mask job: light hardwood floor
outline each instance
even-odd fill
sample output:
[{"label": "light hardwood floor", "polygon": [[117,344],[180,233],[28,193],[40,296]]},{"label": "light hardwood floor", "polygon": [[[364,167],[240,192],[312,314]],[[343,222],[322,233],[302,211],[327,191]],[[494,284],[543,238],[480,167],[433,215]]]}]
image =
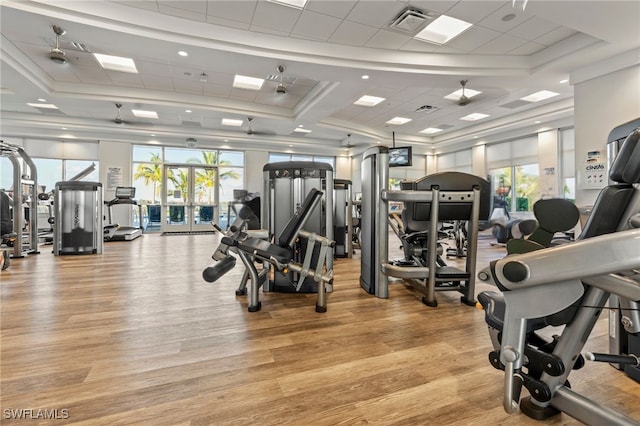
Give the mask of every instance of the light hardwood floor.
[{"label": "light hardwood floor", "polygon": [[[506,415],[501,406],[503,374],[490,366],[486,358],[491,346],[481,310],[460,303],[458,293],[438,293],[439,307],[429,309],[403,284],[392,285],[389,299],[378,299],[359,289],[359,258],[336,260],[334,291],[328,297],[328,312],[319,314],[314,311],[315,295],[261,293],[262,311],[247,313],[247,299],[234,294],[242,269],[241,263],[218,283],[208,284],[200,276],[218,242],[219,235],[165,236],[147,234],[132,242],[106,242],[103,255],[54,257],[44,245],[41,254],[15,260],[1,275],[1,424],[196,425],[323,425],[352,424],[393,425],[523,425],[540,424],[522,415]],[[569,376],[574,387],[640,420],[640,385],[606,364],[591,364]],[[65,420],[8,420],[11,409],[32,409],[31,418],[46,408]],[[587,344],[591,350],[606,350],[607,323],[604,319]],[[486,239],[480,242],[479,265],[504,255],[503,249],[490,247]],[[560,415],[544,424],[578,424],[566,415]]]}]

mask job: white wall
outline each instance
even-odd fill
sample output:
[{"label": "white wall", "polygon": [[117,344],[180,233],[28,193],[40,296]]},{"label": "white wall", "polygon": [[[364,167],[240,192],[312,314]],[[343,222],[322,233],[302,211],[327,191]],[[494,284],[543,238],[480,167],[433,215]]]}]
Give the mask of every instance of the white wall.
[{"label": "white wall", "polygon": [[[122,186],[130,186],[132,182],[132,153],[131,144],[122,142],[100,141],[99,146],[99,177],[100,181],[103,185],[103,194],[105,202],[115,197],[115,186],[121,185]],[[131,210],[121,206],[112,209],[112,222],[117,223],[122,226],[131,226]],[[121,181],[109,181],[109,176],[115,176],[116,172],[121,173]],[[110,184],[115,185],[112,189],[109,188]]]},{"label": "white wall", "polygon": [[576,177],[576,204],[580,206],[593,204],[599,191],[594,189],[584,189],[585,183],[578,172],[579,167],[586,161],[588,151],[600,150],[606,157],[606,146],[608,133],[618,125],[640,117],[640,65],[635,65],[606,75],[581,82],[575,85],[574,92],[575,151]]},{"label": "white wall", "polygon": [[487,178],[486,161],[486,145],[483,145],[472,146],[472,174],[480,177]]},{"label": "white wall", "polygon": [[250,192],[257,192],[264,196],[263,191],[263,167],[268,161],[268,151],[249,151],[248,149],[245,153],[245,183],[246,189]]}]

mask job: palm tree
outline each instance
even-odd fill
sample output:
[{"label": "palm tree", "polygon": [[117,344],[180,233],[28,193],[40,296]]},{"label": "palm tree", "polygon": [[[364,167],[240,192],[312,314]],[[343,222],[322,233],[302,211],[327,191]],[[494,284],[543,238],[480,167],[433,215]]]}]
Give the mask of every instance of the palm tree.
[{"label": "palm tree", "polygon": [[161,189],[162,173],[162,160],[159,154],[153,153],[150,160],[152,164],[139,164],[134,175],[134,180],[143,178],[146,186],[153,182],[153,204],[156,204],[156,195],[158,195]]},{"label": "palm tree", "polygon": [[[196,173],[195,182],[196,188],[198,188],[198,192],[203,192],[207,194],[208,202],[211,203],[211,190],[215,184],[215,171],[211,168],[204,168],[203,170]],[[218,161],[218,151],[202,151],[202,160],[198,159],[191,159],[187,161],[190,163],[195,163],[207,165],[216,165],[221,166],[230,165],[230,162],[224,160]],[[238,179],[238,174],[232,170],[228,170],[219,174],[219,184],[222,189],[222,181],[229,179]]]}]

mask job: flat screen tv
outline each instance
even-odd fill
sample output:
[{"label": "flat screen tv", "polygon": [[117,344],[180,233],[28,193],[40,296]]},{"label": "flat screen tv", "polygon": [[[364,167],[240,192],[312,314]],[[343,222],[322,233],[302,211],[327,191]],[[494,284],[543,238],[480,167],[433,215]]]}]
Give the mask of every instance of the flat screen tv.
[{"label": "flat screen tv", "polygon": [[412,149],[411,145],[406,147],[397,147],[389,148],[389,167],[393,167],[412,166]]}]

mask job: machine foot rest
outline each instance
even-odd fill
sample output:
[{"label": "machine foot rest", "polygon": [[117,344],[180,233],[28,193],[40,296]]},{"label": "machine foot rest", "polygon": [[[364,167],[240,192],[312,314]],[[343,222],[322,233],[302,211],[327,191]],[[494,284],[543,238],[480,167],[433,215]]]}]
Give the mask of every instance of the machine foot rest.
[{"label": "machine foot rest", "polygon": [[320,306],[316,304],[316,312],[320,313],[324,313],[327,312],[327,307],[325,306]]},{"label": "machine foot rest", "polygon": [[256,312],[260,310],[261,308],[261,302],[258,302],[257,305],[249,305],[248,307],[248,311],[251,312]]},{"label": "machine foot rest", "polygon": [[520,403],[520,408],[523,413],[529,417],[538,420],[544,420],[556,415],[560,413],[560,411],[550,405],[546,407],[542,407],[532,402],[532,398],[529,396],[522,399]]},{"label": "machine foot rest", "polygon": [[441,267],[437,267],[435,275],[437,279],[450,280],[467,280],[470,278],[470,274],[454,267],[450,266],[445,266]]},{"label": "machine foot rest", "polygon": [[236,296],[243,296],[247,294],[247,289],[245,288],[243,289],[236,289],[235,292]]}]

